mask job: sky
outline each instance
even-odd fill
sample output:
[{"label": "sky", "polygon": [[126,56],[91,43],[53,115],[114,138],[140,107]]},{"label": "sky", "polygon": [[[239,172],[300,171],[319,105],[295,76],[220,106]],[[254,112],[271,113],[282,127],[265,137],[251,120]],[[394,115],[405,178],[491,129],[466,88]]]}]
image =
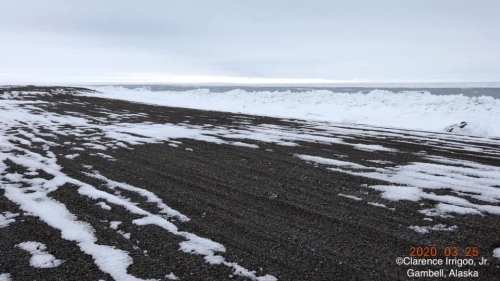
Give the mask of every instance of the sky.
[{"label": "sky", "polygon": [[402,82],[500,82],[500,1],[471,0],[352,0],[346,1],[324,0],[255,0],[247,1],[225,0],[187,0],[179,1],[157,0],[138,1],[92,0],[81,1],[65,0],[0,0],[0,84],[31,83],[207,83],[215,82],[248,83]]}]

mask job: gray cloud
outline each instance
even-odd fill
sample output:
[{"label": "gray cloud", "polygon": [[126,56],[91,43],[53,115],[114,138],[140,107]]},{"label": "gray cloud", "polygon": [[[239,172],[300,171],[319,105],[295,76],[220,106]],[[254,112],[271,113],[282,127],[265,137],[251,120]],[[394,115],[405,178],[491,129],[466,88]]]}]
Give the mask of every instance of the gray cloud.
[{"label": "gray cloud", "polygon": [[0,81],[5,82],[9,79],[52,79],[92,80],[92,76],[111,76],[115,73],[139,73],[159,75],[194,75],[293,78],[302,78],[386,80],[411,80],[498,81],[500,72],[500,37],[498,12],[500,5],[497,1],[453,1],[449,0],[423,1],[396,0],[392,1],[256,1],[86,1],[30,1],[19,0],[2,2],[4,14],[0,19]]}]

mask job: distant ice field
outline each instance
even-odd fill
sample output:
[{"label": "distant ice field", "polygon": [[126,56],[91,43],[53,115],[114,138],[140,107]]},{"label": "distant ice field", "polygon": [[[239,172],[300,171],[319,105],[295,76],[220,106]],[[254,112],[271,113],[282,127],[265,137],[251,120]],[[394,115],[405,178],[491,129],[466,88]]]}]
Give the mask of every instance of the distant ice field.
[{"label": "distant ice field", "polygon": [[224,111],[277,117],[327,121],[337,123],[358,124],[419,130],[445,132],[483,137],[500,137],[500,88],[378,88],[340,87],[332,88],[298,87],[217,86],[200,87],[192,86],[137,85],[133,86],[96,86],[90,87],[100,92],[88,95],[152,104],[210,110]]},{"label": "distant ice field", "polygon": [[463,95],[469,97],[489,96],[500,99],[500,83],[492,83],[490,84],[468,85],[440,84],[432,84],[423,86],[418,84],[404,84],[392,86],[384,84],[378,86],[369,84],[365,86],[354,85],[332,86],[278,86],[274,85],[260,86],[238,85],[240,86],[217,85],[207,86],[185,85],[156,85],[152,84],[122,85],[105,85],[110,86],[122,87],[129,89],[136,89],[141,88],[148,89],[152,91],[183,91],[201,89],[207,89],[214,93],[222,93],[238,89],[244,90],[248,92],[258,92],[262,91],[281,92],[299,92],[319,90],[327,90],[336,93],[368,93],[374,90],[387,90],[395,93],[407,91],[428,92],[434,95]]}]

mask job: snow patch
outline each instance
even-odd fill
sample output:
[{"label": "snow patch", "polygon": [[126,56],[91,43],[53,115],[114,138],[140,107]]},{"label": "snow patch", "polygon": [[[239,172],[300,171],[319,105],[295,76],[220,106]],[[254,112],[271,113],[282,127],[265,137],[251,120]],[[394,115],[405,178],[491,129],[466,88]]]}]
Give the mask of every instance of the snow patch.
[{"label": "snow patch", "polygon": [[342,167],[346,167],[360,169],[366,168],[365,166],[358,164],[350,162],[343,161],[332,159],[325,158],[316,156],[304,155],[298,154],[293,155],[303,160],[312,162],[320,164],[336,166]]},{"label": "snow patch", "polygon": [[10,224],[14,222],[15,222],[14,216],[15,217],[20,215],[18,213],[4,212],[1,214],[0,215],[0,228],[6,227]]},{"label": "snow patch", "polygon": [[482,213],[478,210],[474,208],[462,207],[448,204],[440,203],[435,207],[436,208],[421,210],[420,212],[429,216],[438,216],[447,217],[451,216],[449,214],[473,215],[482,215]]},{"label": "snow patch", "polygon": [[65,155],[65,158],[71,159],[75,159],[75,158],[80,156],[80,154],[72,154],[68,155]]},{"label": "snow patch", "polygon": [[448,227],[446,225],[440,224],[436,224],[438,225],[430,226],[412,226],[408,227],[408,228],[413,230],[418,233],[425,234],[430,232],[431,231],[454,231],[458,228],[457,227],[456,225]]},{"label": "snow patch", "polygon": [[[497,185],[500,181],[500,167],[467,161],[434,156],[425,156],[429,160],[435,161],[436,163],[413,162],[406,165],[384,168],[365,166],[353,163],[313,156],[295,155],[303,160],[317,163],[336,166],[340,168],[327,168],[333,171],[390,182],[398,185],[374,185],[368,187],[382,192],[381,196],[386,199],[394,201],[405,200],[411,201],[430,200],[437,203],[436,208],[421,211],[429,215],[438,215],[447,216],[451,213],[460,214],[481,214],[485,213],[500,214],[500,206],[496,205],[500,202],[500,189]],[[432,191],[442,189],[451,191],[456,195],[437,195]],[[472,203],[468,198],[482,201],[487,204]]]},{"label": "snow patch", "polygon": [[493,255],[493,256],[500,259],[500,248],[496,248],[495,250],[494,248]]},{"label": "snow patch", "polygon": [[380,151],[391,152],[396,152],[397,150],[395,149],[387,148],[380,145],[376,145],[360,144],[352,144],[352,145],[355,149],[372,152]]},{"label": "snow patch", "polygon": [[116,230],[117,230],[119,225],[123,223],[120,221],[111,221],[110,224],[110,228]]},{"label": "snow patch", "polygon": [[166,278],[170,280],[180,280],[175,274],[171,272],[170,274],[165,275],[165,279]]},{"label": "snow patch", "polygon": [[246,147],[251,148],[259,148],[259,146],[254,144],[250,144],[241,142],[232,142],[229,144],[236,146]]},{"label": "snow patch", "polygon": [[110,206],[104,202],[99,202],[95,204],[101,207],[101,208],[106,210],[110,210],[112,209],[111,206]]},{"label": "snow patch", "polygon": [[28,252],[33,256],[30,258],[30,266],[37,268],[53,268],[59,266],[63,261],[57,259],[52,255],[45,251],[47,248],[45,244],[38,242],[30,241],[22,242],[16,246]]}]

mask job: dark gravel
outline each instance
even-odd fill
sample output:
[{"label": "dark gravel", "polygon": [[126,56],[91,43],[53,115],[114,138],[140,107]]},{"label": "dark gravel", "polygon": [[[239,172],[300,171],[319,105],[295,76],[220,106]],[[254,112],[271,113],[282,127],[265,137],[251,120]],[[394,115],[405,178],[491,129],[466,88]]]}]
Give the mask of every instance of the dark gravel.
[{"label": "dark gravel", "polygon": [[[399,165],[422,159],[416,152],[425,150],[430,154],[462,159],[498,166],[500,161],[479,153],[465,153],[459,150],[438,150],[417,142],[402,143],[395,138],[376,138],[358,137],[351,141],[358,143],[381,144],[407,153],[364,152],[341,144],[303,143],[298,147],[289,147],[255,141],[259,149],[246,148],[186,139],[177,148],[164,144],[135,145],[133,150],[123,148],[105,152],[119,160],[114,162],[89,155],[98,151],[88,149],[73,161],[62,156],[70,153],[71,146],[51,147],[66,174],[108,192],[101,181],[87,177],[82,172],[82,164],[91,165],[105,177],[152,191],[168,205],[191,218],[189,222],[174,222],[179,228],[224,244],[227,250],[224,257],[262,275],[271,274],[282,280],[406,280],[408,267],[395,265],[396,258],[410,255],[410,246],[458,246],[461,250],[468,246],[477,246],[481,256],[490,260],[489,266],[476,267],[481,277],[470,280],[500,280],[500,260],[492,257],[493,248],[500,247],[500,219],[495,215],[475,216],[463,215],[448,219],[436,217],[432,224],[458,225],[455,232],[433,232],[423,235],[410,230],[408,226],[424,224],[421,203],[430,208],[433,202],[393,202],[382,199],[375,190],[361,186],[382,184],[386,182],[329,171],[324,166],[316,167],[296,158],[292,154],[305,154],[328,157],[332,152],[348,156],[350,162],[361,162],[365,159],[387,160]],[[75,186],[65,185],[49,195],[61,202],[80,220],[88,222],[95,228],[99,243],[113,245],[130,253],[134,260],[128,271],[137,277],[165,279],[166,274],[173,272],[182,280],[247,280],[234,276],[228,267],[208,265],[201,256],[186,254],[178,250],[181,239],[155,226],[136,226],[129,222],[138,217],[117,206],[110,212],[95,206],[96,201],[79,195]],[[76,243],[62,239],[59,232],[32,216],[24,215],[15,204],[8,201],[0,189],[0,212],[8,211],[21,214],[14,223],[0,230],[0,272],[10,273],[13,280],[113,280],[110,276],[100,271],[90,256],[82,253]],[[102,109],[117,113],[147,113],[125,121],[138,122],[212,124],[217,126],[238,127],[237,121],[249,120],[254,124],[277,124],[294,129],[303,124],[273,118],[220,112],[156,106],[71,95],[82,89],[63,88],[66,94],[23,98],[48,101],[43,110],[69,115],[73,111],[97,117],[106,117]],[[29,266],[30,254],[14,246],[24,241],[44,242],[52,254],[65,262],[57,268],[36,269]],[[145,209],[154,211],[156,207],[133,193],[121,193]],[[109,228],[109,221],[123,221],[119,228],[132,234],[129,241]],[[81,144],[83,140],[69,136],[49,140],[61,143],[68,141]],[[11,172],[23,173],[23,168],[7,162]],[[362,197],[362,202],[336,195],[340,193]],[[368,201],[382,203],[395,210],[367,205]],[[36,88],[52,94],[54,87]],[[73,104],[75,101],[89,103],[85,106]]]}]

